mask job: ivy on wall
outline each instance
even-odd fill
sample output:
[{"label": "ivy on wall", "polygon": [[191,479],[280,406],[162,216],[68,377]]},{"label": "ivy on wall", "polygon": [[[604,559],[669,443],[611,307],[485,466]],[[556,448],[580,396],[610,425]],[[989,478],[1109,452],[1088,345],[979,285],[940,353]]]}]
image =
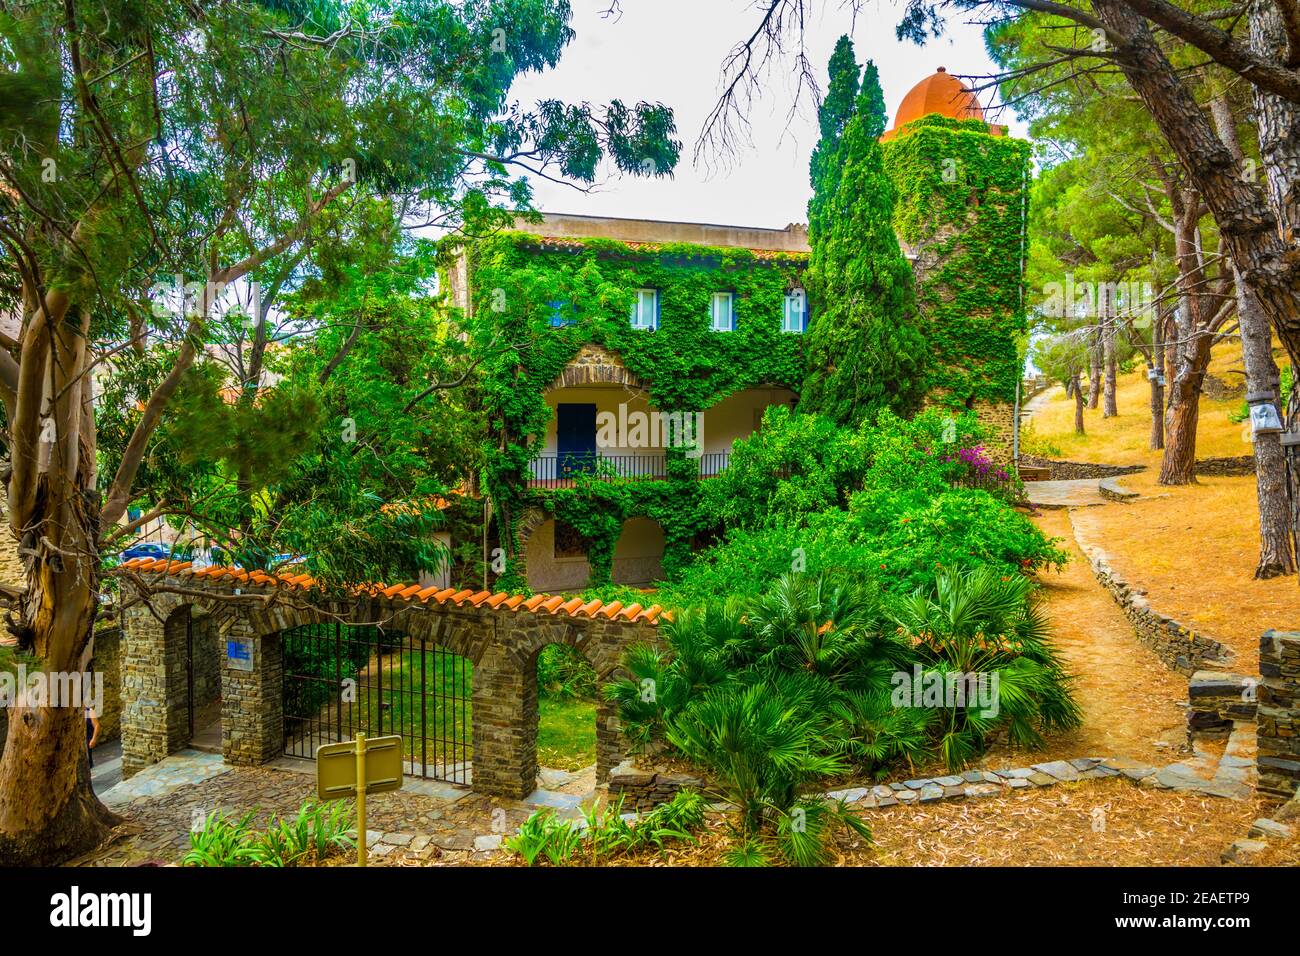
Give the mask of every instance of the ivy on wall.
[{"label": "ivy on wall", "polygon": [[989,136],[984,121],[928,115],[908,125],[907,132],[883,144],[885,167],[896,191],[894,226],[901,241],[919,251],[917,295],[932,360],[924,389],[934,403],[959,407],[975,401],[1012,402],[1021,371],[1016,342],[1027,330],[1021,262],[1025,251],[1023,230],[1030,152],[1029,143],[1008,137]]},{"label": "ivy on wall", "polygon": [[[739,390],[771,384],[798,390],[805,370],[801,337],[782,331],[784,296],[798,284],[808,256],[681,244],[632,244],[603,239],[545,239],[522,233],[507,233],[477,243],[469,250],[472,303],[469,332],[481,355],[481,392],[490,429],[483,482],[493,501],[509,565],[500,586],[525,587],[513,549],[519,520],[534,507],[570,525],[586,539],[594,587],[610,581],[614,548],[625,519],[642,516],[659,522],[665,533],[664,572],[670,577],[689,560],[692,539],[712,524],[701,510],[698,462],[677,449],[668,449],[667,481],[614,482],[580,479],[572,489],[528,489],[528,464],[541,450],[551,414],[544,392],[587,343],[616,352],[625,368],[643,382],[650,407],[667,412],[704,410]],[[659,303],[656,330],[632,328],[630,317],[637,289],[656,289]],[[710,297],[721,290],[734,293],[735,329],[727,333],[711,330]]]}]

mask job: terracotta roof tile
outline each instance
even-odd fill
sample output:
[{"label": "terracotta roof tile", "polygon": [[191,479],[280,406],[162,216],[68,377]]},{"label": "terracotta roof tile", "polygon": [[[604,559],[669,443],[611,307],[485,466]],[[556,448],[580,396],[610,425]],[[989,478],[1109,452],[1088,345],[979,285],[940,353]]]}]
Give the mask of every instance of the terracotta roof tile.
[{"label": "terracotta roof tile", "polygon": [[[672,620],[672,614],[656,604],[647,608],[638,603],[625,605],[618,601],[606,602],[596,599],[584,602],[579,596],[565,600],[563,596],[540,594],[529,597],[511,592],[431,587],[423,588],[418,584],[404,583],[385,585],[380,581],[347,588],[352,595],[383,596],[394,601],[444,604],[449,600],[459,606],[468,603],[474,607],[485,607],[495,610],[525,610],[531,612],[565,613],[571,616],[594,618],[599,615],[605,618],[653,624],[660,620]],[[270,574],[261,570],[246,571],[242,569],[215,565],[196,569],[191,563],[149,558],[135,558],[123,563],[122,568],[138,572],[163,573],[219,581],[227,578],[263,587],[284,587],[307,589],[318,584],[311,575]]]}]

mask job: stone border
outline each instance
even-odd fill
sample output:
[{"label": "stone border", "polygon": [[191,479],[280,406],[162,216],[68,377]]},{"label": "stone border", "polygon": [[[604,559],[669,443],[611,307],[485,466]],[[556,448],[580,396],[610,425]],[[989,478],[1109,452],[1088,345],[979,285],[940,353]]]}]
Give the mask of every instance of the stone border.
[{"label": "stone border", "polygon": [[1242,477],[1256,474],[1256,463],[1253,455],[1242,456],[1206,458],[1197,460],[1195,469],[1197,476]]},{"label": "stone border", "polygon": [[689,774],[662,772],[656,770],[639,768],[630,760],[622,763],[611,770],[608,776],[608,786],[611,797],[621,795],[624,799],[624,809],[633,812],[643,812],[670,801],[683,789],[705,790],[709,783],[703,778]]},{"label": "stone border", "polygon": [[1235,655],[1225,644],[1207,635],[1200,633],[1152,607],[1147,599],[1145,590],[1132,585],[1110,565],[1105,551],[1088,543],[1071,516],[1071,525],[1077,544],[1088,560],[1098,582],[1109,592],[1131,624],[1140,642],[1152,649],[1164,664],[1172,670],[1189,677],[1199,670],[1219,670],[1231,665]]},{"label": "stone border", "polygon": [[1020,463],[1033,467],[1044,467],[1049,469],[1049,480],[1077,480],[1115,477],[1132,474],[1146,470],[1146,465],[1109,465],[1094,463],[1059,460],[1022,453],[1020,457]]},{"label": "stone border", "polygon": [[1141,497],[1140,493],[1126,489],[1119,485],[1117,477],[1103,479],[1099,482],[1098,489],[1099,494],[1104,498],[1125,503]]},{"label": "stone border", "polygon": [[1226,751],[1210,781],[1199,777],[1189,765],[1180,762],[1160,768],[1124,757],[1093,757],[1051,761],[1025,767],[994,771],[969,770],[959,774],[829,791],[824,795],[830,799],[844,802],[857,809],[879,809],[902,803],[927,803],[948,800],[993,797],[1015,790],[1050,787],[1057,784],[1115,777],[1122,777],[1144,788],[1200,793],[1225,799],[1247,799],[1255,793],[1249,779],[1250,761]]}]

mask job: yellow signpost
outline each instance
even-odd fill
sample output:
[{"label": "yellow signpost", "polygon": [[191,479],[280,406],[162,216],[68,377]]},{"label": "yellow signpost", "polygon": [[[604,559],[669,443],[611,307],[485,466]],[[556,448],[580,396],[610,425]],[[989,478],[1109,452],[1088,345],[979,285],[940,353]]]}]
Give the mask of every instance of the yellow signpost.
[{"label": "yellow signpost", "polygon": [[366,867],[366,795],[400,790],[403,784],[402,739],[400,735],[392,735],[368,740],[363,733],[358,733],[355,740],[320,746],[316,752],[318,775],[318,796],[322,801],[355,797],[357,810],[357,866]]}]

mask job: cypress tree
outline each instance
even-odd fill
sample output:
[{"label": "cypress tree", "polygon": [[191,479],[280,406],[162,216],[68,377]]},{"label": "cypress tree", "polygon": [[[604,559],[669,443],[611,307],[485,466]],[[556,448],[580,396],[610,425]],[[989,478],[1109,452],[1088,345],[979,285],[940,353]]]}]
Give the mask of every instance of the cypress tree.
[{"label": "cypress tree", "polygon": [[[914,410],[922,396],[926,345],[919,328],[911,268],[901,250],[893,226],[894,191],[883,165],[883,154],[877,138],[885,129],[885,106],[877,70],[869,60],[860,85],[849,39],[842,37],[831,60],[831,87],[821,113],[822,136],[811,162],[814,195],[808,207],[812,253],[806,279],[813,306],[807,337],[808,370],[801,398],[801,408],[821,413],[845,425],[855,425],[886,407],[905,414]],[[843,111],[842,92],[857,87],[850,114]]]}]

